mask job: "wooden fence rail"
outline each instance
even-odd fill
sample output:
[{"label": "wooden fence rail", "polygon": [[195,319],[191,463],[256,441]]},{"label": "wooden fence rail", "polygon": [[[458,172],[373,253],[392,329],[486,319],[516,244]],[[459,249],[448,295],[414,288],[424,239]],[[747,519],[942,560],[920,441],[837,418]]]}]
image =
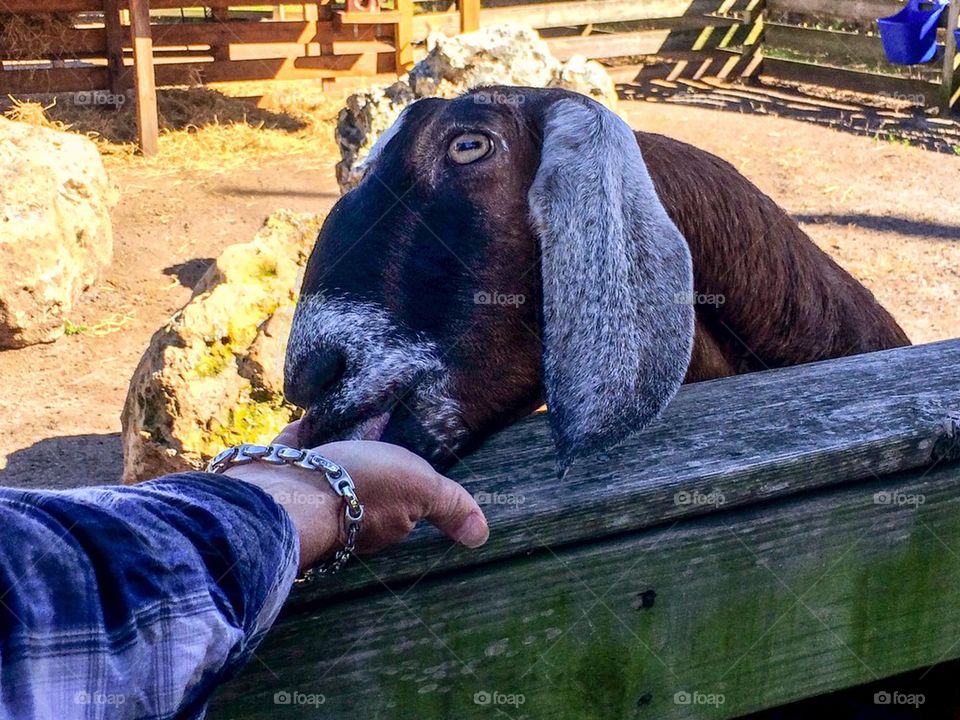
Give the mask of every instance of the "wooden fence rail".
[{"label": "wooden fence rail", "polygon": [[[957,628],[960,621],[960,463],[960,383],[952,369],[960,359],[958,340],[685,386],[659,423],[604,456],[579,463],[559,481],[544,416],[535,417],[499,435],[458,468],[455,476],[484,504],[492,529],[490,542],[477,552],[454,548],[435,531],[423,528],[409,542],[381,556],[354,564],[344,576],[295,591],[282,618],[241,677],[222,689],[210,718],[309,717],[312,709],[329,718],[489,717],[495,702],[508,717],[591,718],[729,718],[813,695],[876,680],[960,655]],[[323,707],[305,708],[289,698],[310,696]]]},{"label": "wooden fence rail", "polygon": [[[928,106],[938,103],[944,111],[960,106],[960,86],[955,69],[959,61],[953,39],[960,2],[944,17],[943,42],[934,65],[905,68],[887,63],[876,31],[875,19],[898,11],[901,0],[556,0],[552,2],[481,7],[480,0],[460,0],[455,11],[427,12],[419,0],[393,0],[393,8],[376,13],[342,11],[329,0],[297,4],[300,10],[289,17],[277,10],[272,19],[246,0],[101,0],[6,0],[0,6],[0,95],[106,89],[116,94],[140,81],[143,115],[151,114],[149,71],[138,66],[152,64],[155,84],[163,86],[215,82],[320,78],[333,83],[337,78],[386,76],[406,70],[414,63],[416,50],[432,30],[450,34],[509,21],[522,22],[540,30],[553,53],[563,60],[578,54],[612,63],[615,80],[628,81],[636,77],[646,59],[657,58],[672,78],[684,72],[699,77],[787,79],[884,95]],[[78,13],[79,21],[48,36],[37,29],[37,42],[13,48],[3,29],[14,18],[35,13]],[[148,8],[154,12],[148,25],[141,22],[134,44],[128,18],[137,12],[142,20]],[[141,140],[146,152],[156,147],[156,137]],[[186,19],[168,16],[176,10],[192,13]],[[152,123],[142,117],[144,133],[152,133]],[[198,8],[205,8],[208,14],[198,18]]]}]

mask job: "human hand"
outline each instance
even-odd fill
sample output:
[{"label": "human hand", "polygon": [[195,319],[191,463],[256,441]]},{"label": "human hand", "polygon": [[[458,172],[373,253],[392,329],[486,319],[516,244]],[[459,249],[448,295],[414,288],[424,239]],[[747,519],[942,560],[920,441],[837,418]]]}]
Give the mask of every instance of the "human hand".
[{"label": "human hand", "polygon": [[[373,553],[403,540],[421,519],[426,519],[454,540],[470,547],[478,547],[486,541],[488,534],[486,519],[472,496],[459,484],[439,474],[423,459],[399,446],[373,441],[341,441],[318,446],[315,450],[345,468],[355,482],[358,499],[364,506],[364,517],[357,545],[359,554]],[[331,555],[345,544],[343,517],[344,505],[321,474],[291,466],[274,466],[258,463],[231,467],[225,474],[256,485],[270,494],[287,510],[300,535],[300,569],[305,570]],[[284,429],[273,442],[297,447],[297,422]]]}]

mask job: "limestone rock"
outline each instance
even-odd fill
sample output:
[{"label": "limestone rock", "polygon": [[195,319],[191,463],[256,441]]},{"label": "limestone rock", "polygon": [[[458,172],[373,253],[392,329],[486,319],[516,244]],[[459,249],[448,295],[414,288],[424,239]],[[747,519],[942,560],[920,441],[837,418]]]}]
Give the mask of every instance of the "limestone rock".
[{"label": "limestone rock", "polygon": [[282,397],[283,355],[304,265],[315,241],[322,217],[281,211],[271,216],[253,241],[228,247],[201,279],[190,302],[153,336],[130,384],[122,416],[124,457],[124,482],[134,483],[165,473],[200,468],[223,447],[243,442],[268,442],[299,412]]},{"label": "limestone rock", "polygon": [[511,22],[448,38],[438,33],[428,37],[428,55],[415,65],[408,74],[389,87],[377,87],[350,96],[339,115],[336,136],[342,158],[337,167],[337,177],[342,193],[358,184],[362,174],[357,167],[383,131],[390,127],[405,107],[419,98],[434,96],[452,98],[478,86],[495,85],[566,88],[587,95],[611,108],[615,108],[617,98],[614,83],[600,63],[575,56],[565,63],[553,57],[546,43],[529,27]]},{"label": "limestone rock", "polygon": [[0,349],[21,347],[55,340],[64,333],[64,321],[81,292],[95,282],[102,271],[112,261],[113,243],[109,211],[118,196],[109,181],[95,145],[82,136],[0,118]]}]

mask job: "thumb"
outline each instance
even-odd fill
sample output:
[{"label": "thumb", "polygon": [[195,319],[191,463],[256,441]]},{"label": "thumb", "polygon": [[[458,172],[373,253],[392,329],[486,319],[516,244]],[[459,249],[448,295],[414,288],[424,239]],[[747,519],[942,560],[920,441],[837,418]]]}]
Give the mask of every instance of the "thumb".
[{"label": "thumb", "polygon": [[471,548],[479,547],[488,540],[489,530],[485,516],[473,497],[459,484],[443,476],[437,475],[437,485],[433,492],[426,519],[452,539]]},{"label": "thumb", "polygon": [[301,421],[299,419],[287,425],[273,441],[273,444],[279,444],[286,445],[290,447],[299,448],[298,439],[299,426]]}]

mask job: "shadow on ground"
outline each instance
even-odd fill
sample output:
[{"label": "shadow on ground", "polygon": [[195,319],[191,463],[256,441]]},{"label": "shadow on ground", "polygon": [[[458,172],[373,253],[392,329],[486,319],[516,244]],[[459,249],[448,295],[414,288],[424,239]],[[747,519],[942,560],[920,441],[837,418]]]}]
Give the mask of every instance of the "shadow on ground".
[{"label": "shadow on ground", "polygon": [[93,434],[51,438],[40,441],[29,447],[15,451],[6,457],[7,467],[0,470],[0,486],[35,489],[42,488],[54,488],[58,489],[115,483],[119,483],[122,471],[122,447],[119,433],[106,434]]},{"label": "shadow on ground", "polygon": [[215,261],[213,258],[195,258],[185,262],[169,266],[163,269],[163,274],[168,276],[175,277],[181,285],[190,289],[194,290],[202,277]]},{"label": "shadow on ground", "polygon": [[617,84],[620,98],[710,108],[732,112],[775,116],[801,120],[853,134],[950,154],[960,154],[960,121],[924,115],[916,108],[901,110],[886,108],[844,98],[840,100],[828,99],[806,92],[802,88],[773,86],[754,81],[748,84],[733,84],[713,78],[668,80],[639,76],[632,82]]},{"label": "shadow on ground", "polygon": [[894,216],[880,216],[862,213],[840,214],[831,214],[800,214],[792,216],[800,223],[817,224],[851,225],[876,231],[916,236],[921,238],[954,241],[960,240],[960,227],[925,221],[920,221]]}]

